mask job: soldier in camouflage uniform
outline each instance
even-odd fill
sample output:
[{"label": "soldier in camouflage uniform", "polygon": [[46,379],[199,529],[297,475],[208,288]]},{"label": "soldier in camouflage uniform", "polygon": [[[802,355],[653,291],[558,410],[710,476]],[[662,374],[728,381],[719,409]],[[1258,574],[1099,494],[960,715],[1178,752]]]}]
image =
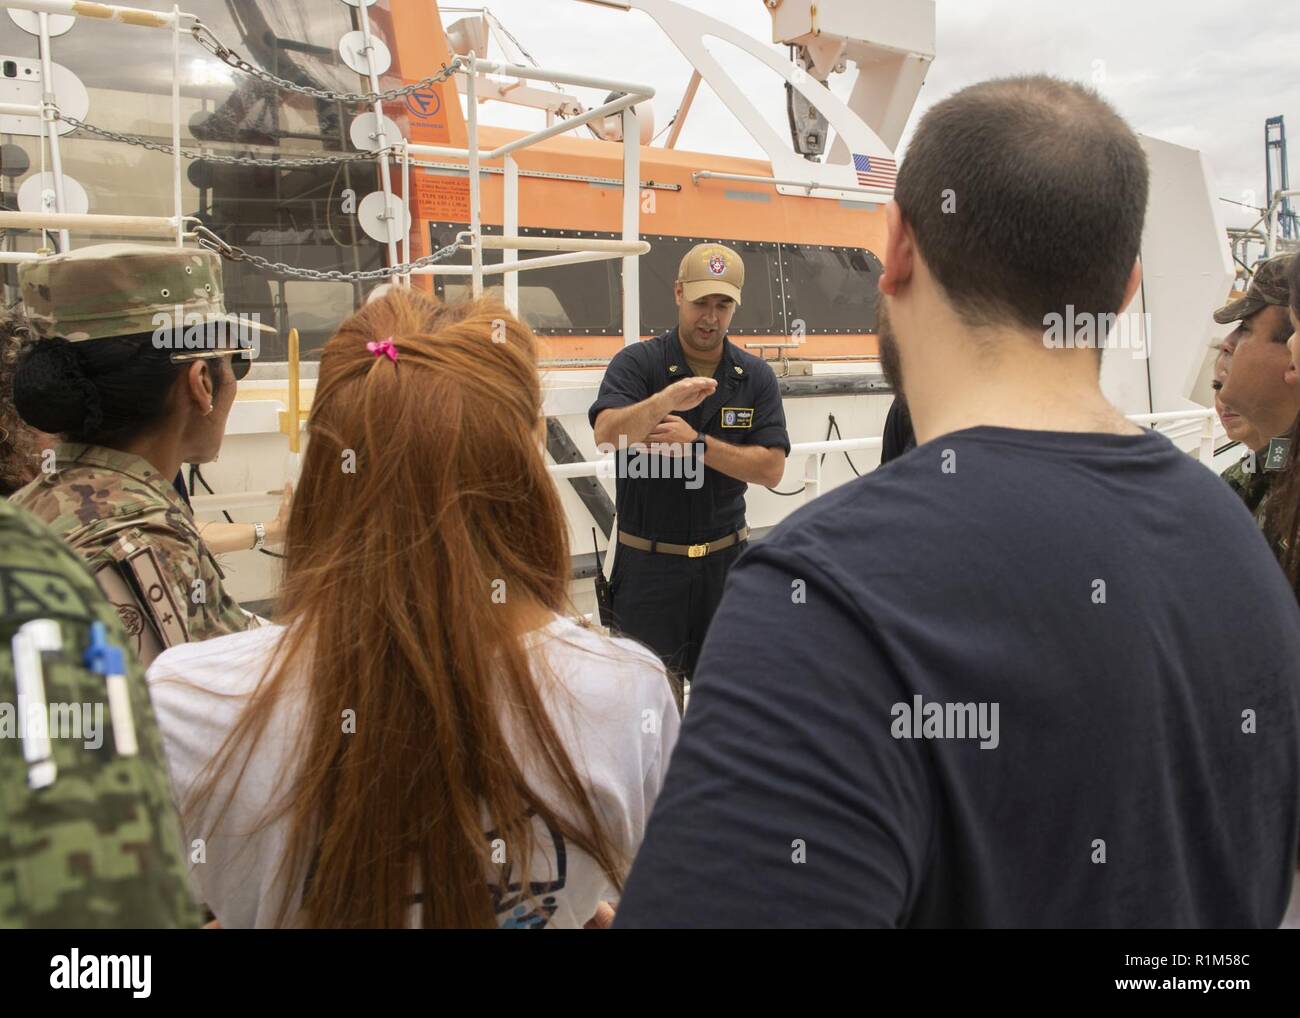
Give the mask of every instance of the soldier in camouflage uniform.
[{"label": "soldier in camouflage uniform", "polygon": [[[241,631],[255,622],[226,591],[221,567],[202,541],[191,512],[165,475],[143,456],[93,442],[72,430],[72,437],[91,441],[66,441],[57,448],[53,467],[14,495],[12,500],[45,522],[84,557],[121,617],[130,639],[130,649],[146,667],[166,647]],[[198,360],[223,373],[233,395],[233,370],[246,371],[247,358],[233,357],[224,332],[214,347],[210,325],[232,321],[223,307],[221,269],[219,258],[209,251],[117,244],[90,247],[20,265],[19,280],[26,311],[40,342],[60,337],[76,346],[119,337],[139,337],[144,354],[169,357],[184,373]],[[21,384],[16,383],[15,397],[28,422],[40,427],[39,413],[23,406]],[[205,453],[207,460],[215,457],[225,418],[214,423],[216,445]],[[145,349],[150,343],[170,351],[168,355]],[[162,329],[159,322],[174,322],[179,327]],[[180,323],[201,326],[181,332]],[[213,414],[215,395],[204,416]]]},{"label": "soldier in camouflage uniform", "polygon": [[1256,468],[1267,444],[1253,426],[1222,401],[1221,390],[1227,376],[1236,341],[1230,336],[1218,345],[1219,353],[1215,360],[1212,387],[1214,391],[1214,405],[1228,438],[1240,445],[1245,454],[1220,474],[1222,478],[1253,514],[1263,496],[1267,486],[1266,476]]},{"label": "soldier in camouflage uniform", "polygon": [[83,556],[119,612],[133,654],[148,663],[166,647],[248,629],[251,619],[224,589],[224,573],[200,537],[192,515],[170,482],[140,457],[97,446],[64,442],[56,449],[55,471],[45,474],[14,495],[12,500],[49,524],[60,537]]},{"label": "soldier in camouflage uniform", "polygon": [[[155,717],[139,665],[128,656],[124,675],[136,745],[120,753],[114,734],[124,720],[110,711],[105,678],[82,662],[91,640],[91,623],[103,623],[109,643],[121,647],[124,635],[117,618],[81,561],[42,525],[0,499],[0,927],[195,927],[200,919],[189,890],[178,825]],[[17,712],[28,706],[19,699],[12,643],[21,626],[39,618],[54,621],[62,637],[62,652],[42,668],[46,704],[98,706],[102,723],[98,748],[83,737],[50,737],[49,744],[56,775],[41,787],[34,787],[16,722]]]},{"label": "soldier in camouflage uniform", "polygon": [[[1248,322],[1263,320],[1264,315],[1270,316],[1270,326],[1289,333],[1289,322],[1286,317],[1291,295],[1287,275],[1294,255],[1277,255],[1257,267],[1245,295],[1226,304],[1213,314],[1217,324],[1242,323],[1224,345],[1235,346],[1238,333]],[[1227,469],[1222,476],[1260,523],[1264,521],[1270,489],[1277,473],[1284,468],[1286,460],[1285,438],[1273,437],[1243,412],[1242,416],[1255,428],[1265,443],[1262,448],[1250,451],[1237,463]],[[1230,366],[1227,375],[1231,378]]]},{"label": "soldier in camouflage uniform", "polygon": [[1262,519],[1263,508],[1273,474],[1264,472],[1258,468],[1263,459],[1262,452],[1252,450],[1221,473],[1222,478],[1258,520]]}]

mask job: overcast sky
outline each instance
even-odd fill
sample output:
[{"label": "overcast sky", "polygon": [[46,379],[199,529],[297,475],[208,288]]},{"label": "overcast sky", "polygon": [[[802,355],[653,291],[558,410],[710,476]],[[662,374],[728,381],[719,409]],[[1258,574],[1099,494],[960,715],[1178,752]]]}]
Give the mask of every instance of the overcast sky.
[{"label": "overcast sky", "polygon": [[[932,103],[969,83],[1011,73],[1045,72],[1094,84],[1094,72],[1103,72],[1098,88],[1140,132],[1204,151],[1222,197],[1263,203],[1265,186],[1263,137],[1265,117],[1283,113],[1293,137],[1300,137],[1300,0],[938,0],[936,56],[903,141],[903,150],[919,115]],[[654,85],[657,131],[667,124],[679,102],[692,69],[649,16],[600,8],[574,0],[493,0],[489,8],[541,64]],[[677,148],[760,157],[764,154],[705,85],[696,101]],[[753,59],[722,43],[714,52],[734,71],[769,121],[788,134],[781,81]],[[773,48],[770,19],[762,0],[686,0],[684,5],[724,20]],[[495,103],[488,122],[539,127],[540,113],[507,110]],[[1256,217],[1233,205],[1221,204],[1226,225],[1247,225]],[[832,80],[832,90],[846,98],[852,84],[853,70]],[[446,24],[462,16],[443,7]],[[1300,186],[1300,165],[1296,165],[1291,186]],[[510,56],[493,44],[490,57]],[[581,92],[590,105],[601,96]],[[1300,145],[1292,141],[1289,152],[1300,155]]]}]

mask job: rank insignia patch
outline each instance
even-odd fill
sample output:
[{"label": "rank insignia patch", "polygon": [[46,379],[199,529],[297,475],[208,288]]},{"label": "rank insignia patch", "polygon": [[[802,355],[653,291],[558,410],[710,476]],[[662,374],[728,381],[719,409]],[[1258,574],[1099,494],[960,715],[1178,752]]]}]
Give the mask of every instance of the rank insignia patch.
[{"label": "rank insignia patch", "polygon": [[1285,437],[1270,439],[1265,458],[1264,470],[1270,472],[1279,471],[1285,468],[1289,451],[1290,439]]}]

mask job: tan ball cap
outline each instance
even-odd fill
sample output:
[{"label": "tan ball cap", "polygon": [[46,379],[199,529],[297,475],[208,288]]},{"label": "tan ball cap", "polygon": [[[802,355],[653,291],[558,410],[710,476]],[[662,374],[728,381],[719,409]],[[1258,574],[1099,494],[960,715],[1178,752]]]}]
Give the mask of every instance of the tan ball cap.
[{"label": "tan ball cap", "polygon": [[680,264],[677,278],[683,285],[683,298],[692,301],[714,294],[729,296],[740,306],[745,273],[743,260],[737,252],[721,244],[707,243],[695,246],[685,255]]}]

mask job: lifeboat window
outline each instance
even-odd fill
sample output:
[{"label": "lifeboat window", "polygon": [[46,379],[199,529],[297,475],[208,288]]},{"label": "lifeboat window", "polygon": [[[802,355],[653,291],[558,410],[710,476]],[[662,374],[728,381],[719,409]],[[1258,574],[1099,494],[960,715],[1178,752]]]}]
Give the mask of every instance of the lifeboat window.
[{"label": "lifeboat window", "polygon": [[[673,328],[678,318],[672,290],[681,258],[697,243],[721,242],[740,252],[745,261],[746,277],[743,302],[732,323],[733,336],[789,336],[801,320],[804,334],[861,334],[875,332],[877,285],[883,267],[873,252],[860,248],[745,241],[726,238],[644,234],[652,249],[640,259],[641,335],[656,335]],[[581,265],[532,270],[520,275],[519,286],[521,314],[540,335],[621,335],[621,261],[611,260]],[[434,276],[438,297],[452,302],[468,297],[470,289],[466,276]],[[434,249],[451,242],[466,223],[432,223],[429,230]],[[615,238],[617,234],[524,228],[522,234],[568,237]],[[500,277],[488,277],[488,292],[501,297]],[[500,264],[502,251],[485,250],[485,264]],[[469,264],[469,252],[459,252],[450,263]],[[487,234],[500,235],[500,226],[484,226]],[[547,254],[540,251],[521,251],[520,258]]]},{"label": "lifeboat window", "polygon": [[[540,335],[618,335],[622,332],[621,263],[618,259],[583,264],[530,270],[519,275],[519,304],[521,317]],[[452,303],[469,298],[471,289],[468,276],[435,276],[435,291],[441,299]],[[458,232],[467,228],[467,224],[435,223],[430,225],[431,241],[434,249],[450,243]],[[520,233],[554,237],[577,237],[615,239],[616,234],[523,228]],[[485,279],[485,292],[501,300],[503,291],[499,275]],[[484,250],[484,265],[501,264],[503,251]],[[448,260],[450,264],[466,265],[470,263],[469,251],[461,251]],[[553,255],[554,251],[520,250],[520,259]],[[484,226],[485,235],[501,235],[501,227]]]},{"label": "lifeboat window", "polygon": [[876,331],[877,284],[882,271],[882,264],[876,256],[866,249],[859,248],[782,244],[781,248],[786,314],[791,330],[800,319],[806,334],[858,334]]},{"label": "lifeboat window", "polygon": [[643,335],[657,335],[674,327],[678,320],[674,294],[674,285],[681,259],[696,243],[721,242],[739,252],[745,263],[745,283],[742,303],[729,330],[731,335],[785,335],[779,248],[777,244],[715,238],[660,235],[643,235],[643,239],[652,243],[651,251],[640,258],[641,331]]}]

